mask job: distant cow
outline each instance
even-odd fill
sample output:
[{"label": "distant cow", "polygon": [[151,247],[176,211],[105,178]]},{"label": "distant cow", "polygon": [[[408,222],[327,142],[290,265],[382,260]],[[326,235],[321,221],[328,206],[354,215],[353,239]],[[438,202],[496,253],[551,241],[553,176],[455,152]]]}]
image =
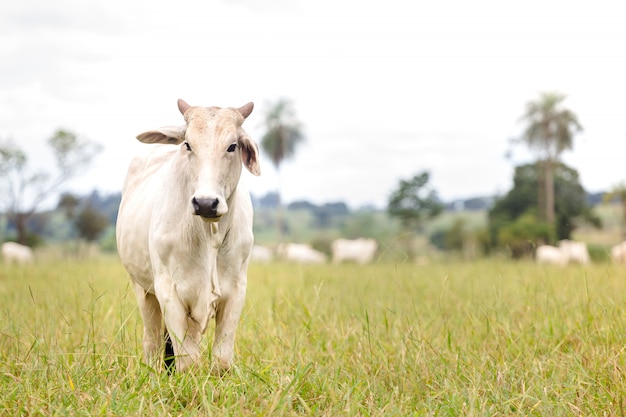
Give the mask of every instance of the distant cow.
[{"label": "distant cow", "polygon": [[251,261],[261,263],[268,263],[272,261],[274,256],[271,248],[264,246],[254,245],[252,250],[251,257]]},{"label": "distant cow", "polygon": [[291,262],[304,263],[317,264],[326,263],[326,256],[325,254],[314,249],[308,244],[289,243],[279,245],[276,252],[278,256],[283,260]]},{"label": "distant cow", "polygon": [[185,125],[148,131],[137,136],[138,141],[154,145],[146,148],[146,152],[132,160],[123,188],[117,224],[117,242],[119,255],[132,280],[144,324],[143,341],[144,356],[148,363],[159,364],[165,341],[165,366],[170,371],[174,363],[178,371],[186,370],[199,359],[201,337],[213,317],[216,321],[215,338],[212,349],[213,371],[219,373],[229,369],[233,363],[235,332],[243,308],[246,290],[248,264],[253,244],[252,222],[253,212],[249,193],[240,180],[243,165],[254,175],[260,175],[258,148],[241,126],[253,109],[253,102],[238,108],[194,107],[179,99],[178,107],[185,120]]},{"label": "distant cow", "polygon": [[536,262],[541,263],[551,264],[563,266],[573,263],[583,264],[584,265],[589,264],[590,260],[587,245],[583,242],[579,242],[568,240],[561,240],[558,247],[547,245],[539,246],[536,251]]},{"label": "distant cow", "polygon": [[568,263],[577,263],[581,264],[586,265],[590,263],[590,258],[587,246],[584,242],[581,242],[569,240],[560,240],[559,243],[559,247],[564,253]]},{"label": "distant cow", "polygon": [[360,238],[355,240],[341,239],[334,240],[331,245],[333,262],[336,263],[347,261],[355,262],[359,264],[365,264],[370,262],[374,259],[378,246],[377,242],[373,239]]},{"label": "distant cow", "polygon": [[558,247],[553,246],[549,245],[540,245],[536,250],[536,261],[539,263],[563,266],[567,265],[568,260],[562,250]]},{"label": "distant cow", "polygon": [[25,265],[34,263],[34,257],[33,252],[31,248],[14,242],[6,242],[1,245],[1,250],[4,263],[9,264]]},{"label": "distant cow", "polygon": [[617,263],[626,264],[626,241],[625,241],[611,248],[611,258],[614,263]]}]

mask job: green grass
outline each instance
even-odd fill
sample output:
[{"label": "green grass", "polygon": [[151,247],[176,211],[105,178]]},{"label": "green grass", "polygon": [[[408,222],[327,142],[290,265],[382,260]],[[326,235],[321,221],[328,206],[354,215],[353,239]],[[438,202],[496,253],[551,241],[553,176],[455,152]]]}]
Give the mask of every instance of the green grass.
[{"label": "green grass", "polygon": [[[127,278],[118,261],[113,258],[87,262],[48,262],[25,268],[0,266],[0,415],[102,415],[407,416],[411,415],[454,416],[587,416],[624,415],[626,387],[626,269],[605,265],[556,269],[522,262],[486,261],[418,266],[406,265],[338,266],[255,265],[250,268],[247,302],[238,332],[236,368],[222,378],[210,377],[208,356],[198,370],[170,377],[141,364],[141,322]],[[208,347],[213,337],[210,330],[204,340]]]}]

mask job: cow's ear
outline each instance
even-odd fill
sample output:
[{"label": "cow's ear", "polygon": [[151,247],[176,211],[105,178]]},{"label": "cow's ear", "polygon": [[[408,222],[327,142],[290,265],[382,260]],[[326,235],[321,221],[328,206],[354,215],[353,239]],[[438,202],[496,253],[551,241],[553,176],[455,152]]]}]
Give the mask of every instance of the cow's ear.
[{"label": "cow's ear", "polygon": [[140,134],[137,137],[138,140],[144,143],[152,144],[157,143],[168,144],[172,144],[176,145],[181,143],[184,141],[186,126],[170,126],[164,127],[155,130],[151,130]]},{"label": "cow's ear", "polygon": [[239,145],[241,148],[242,163],[253,175],[257,176],[261,175],[259,159],[259,154],[257,144],[244,132],[239,139]]}]

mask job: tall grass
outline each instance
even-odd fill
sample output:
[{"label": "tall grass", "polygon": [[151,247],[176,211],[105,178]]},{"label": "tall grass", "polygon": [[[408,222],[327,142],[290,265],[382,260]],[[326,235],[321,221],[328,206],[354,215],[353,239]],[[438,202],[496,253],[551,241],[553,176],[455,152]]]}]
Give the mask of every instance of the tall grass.
[{"label": "tall grass", "polygon": [[[169,376],[154,371],[141,363],[141,322],[126,275],[116,259],[78,263],[52,262],[24,268],[0,265],[0,413],[6,415],[224,415],[397,416],[624,415],[626,384],[626,270],[606,265],[557,269],[521,262],[487,261],[419,266],[406,265],[339,266],[255,265],[250,269],[247,304],[238,330],[236,368],[221,378],[209,376],[209,358],[191,373]],[[210,330],[204,341],[208,348],[213,337]]]}]

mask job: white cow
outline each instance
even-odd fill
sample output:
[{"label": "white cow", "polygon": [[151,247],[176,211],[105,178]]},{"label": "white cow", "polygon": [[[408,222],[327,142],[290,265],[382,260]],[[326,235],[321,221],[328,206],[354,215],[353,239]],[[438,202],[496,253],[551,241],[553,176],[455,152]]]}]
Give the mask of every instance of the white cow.
[{"label": "white cow", "polygon": [[537,247],[535,256],[538,263],[550,264],[554,265],[563,266],[567,265],[568,260],[562,250],[558,247],[553,246],[549,245],[542,245]]},{"label": "white cow", "polygon": [[332,242],[331,246],[333,262],[337,263],[345,261],[351,261],[360,264],[365,264],[370,262],[374,259],[378,246],[376,240],[372,239],[359,238],[354,240],[344,239],[338,239]]},{"label": "white cow", "polygon": [[585,265],[590,263],[590,259],[587,246],[584,242],[579,242],[568,240],[561,240],[558,247],[547,245],[542,245],[537,248],[536,253],[536,261],[539,263],[544,263],[564,266],[570,263],[577,263]]},{"label": "white cow", "polygon": [[619,263],[623,264],[626,263],[626,241],[625,241],[611,248],[611,258],[614,263]]},{"label": "white cow", "polygon": [[586,265],[590,263],[590,258],[587,246],[584,242],[579,242],[566,239],[559,241],[559,247],[564,253],[568,263],[577,263],[581,264]]},{"label": "white cow", "polygon": [[279,257],[285,261],[301,263],[316,264],[326,263],[326,256],[325,254],[314,249],[308,244],[292,243],[287,243],[285,244],[280,244],[277,248],[276,252]]},{"label": "white cow", "polygon": [[151,145],[146,153],[132,160],[123,188],[117,224],[117,242],[119,255],[132,280],[144,324],[143,345],[145,361],[157,366],[165,344],[165,366],[170,371],[173,361],[179,372],[188,369],[200,357],[200,341],[211,317],[216,319],[215,339],[212,348],[213,372],[220,373],[229,369],[233,363],[235,333],[245,299],[249,258],[253,245],[252,219],[253,211],[248,190],[239,182],[243,164],[253,175],[260,175],[258,148],[241,126],[253,109],[253,102],[238,108],[194,107],[179,99],[178,106],[187,124],[179,127],[167,127],[142,133],[136,139]]},{"label": "white cow", "polygon": [[271,262],[274,256],[271,248],[264,246],[254,245],[252,250],[251,257],[251,261],[259,263],[267,263]]},{"label": "white cow", "polygon": [[31,248],[14,242],[6,242],[2,244],[1,250],[4,263],[9,264],[25,265],[34,263],[34,257],[33,252]]}]

